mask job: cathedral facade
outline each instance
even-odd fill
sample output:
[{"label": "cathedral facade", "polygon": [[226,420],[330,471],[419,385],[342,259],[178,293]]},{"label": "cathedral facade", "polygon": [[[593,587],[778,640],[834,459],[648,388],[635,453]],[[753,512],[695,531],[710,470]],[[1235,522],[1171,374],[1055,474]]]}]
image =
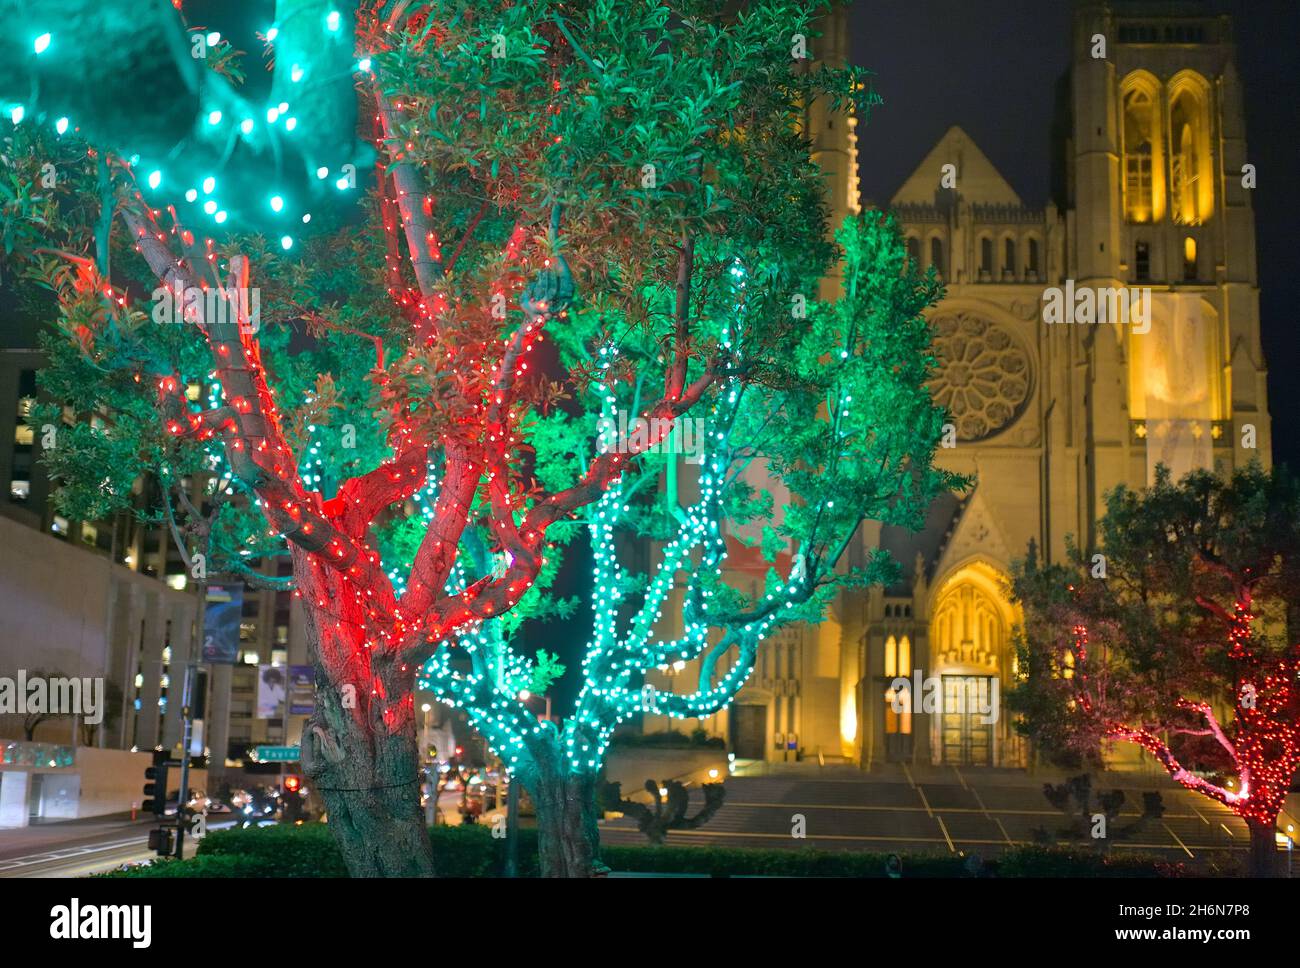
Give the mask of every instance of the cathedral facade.
[{"label": "cathedral facade", "polygon": [[[1198,4],[1079,1],[1074,12],[1071,62],[1058,99],[1054,197],[1042,208],[1026,204],[961,127],[951,127],[888,202],[904,227],[910,256],[943,278],[947,295],[931,312],[938,365],[931,388],[951,417],[938,461],[975,481],[968,491],[936,500],[919,534],[864,521],[859,551],[882,546],[902,565],[905,578],[894,586],[841,595],[828,621],[814,628],[788,628],[764,644],[754,674],[732,708],[700,723],[725,738],[737,759],[849,761],[866,768],[890,762],[988,766],[1027,766],[1033,753],[1001,708],[1001,699],[1019,674],[1012,635],[1019,618],[1006,588],[1012,564],[1033,549],[1051,561],[1064,557],[1068,540],[1091,552],[1106,493],[1119,484],[1144,488],[1162,463],[1177,477],[1198,467],[1230,471],[1253,460],[1269,463],[1270,443],[1243,100],[1229,18],[1204,16]],[[858,209],[853,121],[812,110],[808,123],[837,218]],[[827,30],[825,57],[846,56],[843,21]],[[899,700],[897,678],[914,683]]]}]

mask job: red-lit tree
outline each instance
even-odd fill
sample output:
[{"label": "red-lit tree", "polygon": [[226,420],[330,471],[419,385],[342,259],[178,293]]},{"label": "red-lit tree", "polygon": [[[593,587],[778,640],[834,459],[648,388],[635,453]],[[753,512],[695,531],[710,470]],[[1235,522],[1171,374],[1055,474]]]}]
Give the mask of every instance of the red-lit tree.
[{"label": "red-lit tree", "polygon": [[[628,10],[610,0],[569,3],[458,1],[437,5],[383,2],[356,11],[357,88],[381,162],[370,220],[298,243],[287,231],[277,252],[259,236],[222,237],[221,180],[201,173],[180,201],[186,178],[79,141],[66,121],[33,109],[10,164],[29,185],[52,157],[60,180],[8,207],[5,233],[25,238],[55,229],[63,262],[40,259],[28,268],[61,297],[53,366],[42,385],[81,413],[109,414],[106,426],[80,425],[48,456],[69,502],[103,510],[143,470],[167,480],[208,471],[248,514],[205,526],[224,535],[230,571],[277,550],[289,555],[316,671],[316,708],[302,735],[303,768],[325,801],[334,833],[353,875],[431,875],[434,866],[419,805],[413,688],[417,670],[451,634],[506,613],[534,589],[546,566],[551,531],[594,500],[724,377],[758,385],[793,326],[790,289],[829,259],[821,179],[798,128],[804,104],[826,96],[839,108],[868,95],[857,71],[814,70],[797,59],[823,3],[779,0],[727,18],[710,2],[653,3]],[[541,483],[529,442],[534,426],[587,388],[600,352],[631,339],[661,347],[637,410],[656,431],[612,446]],[[252,139],[266,126],[291,139],[330,103],[309,52],[352,38],[352,10],[298,0],[274,36],[303,62],[276,61],[276,83],[305,84],[299,100],[272,87],[265,119],[228,114],[243,101],[200,106],[199,119]],[[382,561],[373,529],[403,516],[432,475],[438,490],[400,595]],[[755,267],[755,291],[767,291],[741,366],[710,332],[735,307],[728,274],[738,256]],[[304,471],[323,427],[374,433],[365,450],[385,455],[377,466],[349,457],[349,473]],[[306,224],[308,201],[267,183],[263,200],[224,195],[232,219],[254,204]],[[489,535],[490,571],[463,565],[469,529]],[[636,380],[626,366],[601,369],[601,380]],[[183,317],[170,323],[156,310],[170,298]],[[209,509],[189,506],[178,537]],[[135,308],[155,284],[153,312]]]},{"label": "red-lit tree", "polygon": [[1197,471],[1175,486],[1163,468],[1152,488],[1138,493],[1121,487],[1109,495],[1096,556],[1073,551],[1071,564],[1041,567],[1032,557],[1018,568],[1013,587],[1026,612],[1020,659],[1028,680],[1012,695],[1012,706],[1025,716],[1023,727],[1048,754],[1082,756],[1097,765],[1105,742],[1138,743],[1182,786],[1224,804],[1245,821],[1251,833],[1251,872],[1264,876],[1275,871],[1275,821],[1300,761],[1300,646],[1294,645],[1295,607],[1300,600],[1300,489],[1284,469],[1267,472],[1254,465],[1225,479]]}]

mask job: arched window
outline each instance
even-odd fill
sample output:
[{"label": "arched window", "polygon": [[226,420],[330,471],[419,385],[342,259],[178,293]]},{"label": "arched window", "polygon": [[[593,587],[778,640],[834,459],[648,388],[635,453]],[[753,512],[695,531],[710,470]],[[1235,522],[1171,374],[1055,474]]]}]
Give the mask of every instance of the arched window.
[{"label": "arched window", "polygon": [[1130,91],[1124,98],[1124,183],[1126,216],[1130,221],[1141,223],[1153,221],[1155,162],[1155,105],[1149,92],[1141,89]]},{"label": "arched window", "polygon": [[993,243],[991,238],[985,237],[980,240],[980,268],[981,278],[986,279],[991,278],[993,270]]},{"label": "arched window", "polygon": [[1015,240],[1011,238],[1007,238],[1004,242],[1004,249],[1003,270],[1004,278],[1009,277],[1014,278],[1017,269],[1016,258],[1016,245]]},{"label": "arched window", "polygon": [[944,249],[942,239],[936,236],[930,239],[930,263],[941,277],[946,275],[944,260]]},{"label": "arched window", "polygon": [[910,688],[895,689],[892,680],[896,678],[910,679],[911,653],[909,637],[903,636],[900,640],[890,635],[885,644],[885,676],[889,681],[884,692],[885,712],[885,733],[891,735],[910,735],[912,731],[912,717],[913,699]]},{"label": "arched window", "polygon": [[921,263],[921,252],[919,239],[914,236],[909,236],[906,240],[906,244],[908,255],[914,265],[919,267]]},{"label": "arched window", "polygon": [[1122,81],[1120,90],[1121,186],[1125,216],[1132,223],[1158,223],[1164,219],[1166,185],[1164,131],[1164,116],[1161,81],[1148,71],[1135,71]]},{"label": "arched window", "polygon": [[1209,94],[1205,84],[1197,75],[1186,73],[1177,77],[1170,85],[1169,115],[1170,133],[1170,205],[1175,223],[1186,225],[1200,225],[1212,215],[1214,201],[1213,178],[1211,174],[1208,105]]},{"label": "arched window", "polygon": [[1039,247],[1038,240],[1034,238],[1030,238],[1027,242],[1027,252],[1026,267],[1027,273],[1032,277],[1037,278],[1040,270],[1039,261]]}]

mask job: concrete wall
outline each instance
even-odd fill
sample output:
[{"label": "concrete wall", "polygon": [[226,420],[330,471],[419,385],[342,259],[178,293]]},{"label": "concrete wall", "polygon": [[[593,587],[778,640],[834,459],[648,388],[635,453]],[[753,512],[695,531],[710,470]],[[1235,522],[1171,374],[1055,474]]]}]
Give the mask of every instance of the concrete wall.
[{"label": "concrete wall", "polygon": [[69,546],[63,541],[0,516],[0,674],[13,676],[17,669],[55,669],[68,676],[103,676],[107,661],[108,617],[111,563],[104,557]]},{"label": "concrete wall", "polygon": [[[150,754],[120,750],[77,747],[73,766],[59,769],[7,766],[0,766],[0,827],[26,826],[29,818],[29,798],[35,776],[40,777],[42,803],[41,814],[44,819],[81,818],[128,812],[143,801],[144,772],[151,762]],[[189,771],[190,790],[207,788],[207,772],[201,769]],[[179,787],[179,770],[173,767],[168,774],[168,792]]]},{"label": "concrete wall", "polygon": [[[15,676],[18,670],[57,672],[65,676],[102,677],[116,683],[122,691],[122,705],[105,719],[113,724],[102,732],[104,745],[128,747],[138,739],[140,747],[152,748],[159,739],[179,736],[180,688],[198,602],[192,593],[175,591],[159,580],[110,563],[108,558],[0,516],[0,676]],[[163,649],[169,640],[173,648],[170,671],[175,682],[167,714],[178,721],[158,727],[157,714]],[[67,717],[45,722],[37,729],[37,741],[75,743],[72,721]],[[23,739],[21,716],[0,714],[0,737]],[[134,678],[138,667],[144,676],[138,737],[131,701],[135,696]]]}]

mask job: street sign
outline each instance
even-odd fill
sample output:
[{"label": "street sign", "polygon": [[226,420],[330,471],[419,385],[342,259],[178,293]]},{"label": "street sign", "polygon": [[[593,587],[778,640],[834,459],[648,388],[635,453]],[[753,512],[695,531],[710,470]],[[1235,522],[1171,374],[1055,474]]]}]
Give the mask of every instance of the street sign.
[{"label": "street sign", "polygon": [[257,762],[293,762],[300,760],[300,746],[257,746],[253,752]]}]

